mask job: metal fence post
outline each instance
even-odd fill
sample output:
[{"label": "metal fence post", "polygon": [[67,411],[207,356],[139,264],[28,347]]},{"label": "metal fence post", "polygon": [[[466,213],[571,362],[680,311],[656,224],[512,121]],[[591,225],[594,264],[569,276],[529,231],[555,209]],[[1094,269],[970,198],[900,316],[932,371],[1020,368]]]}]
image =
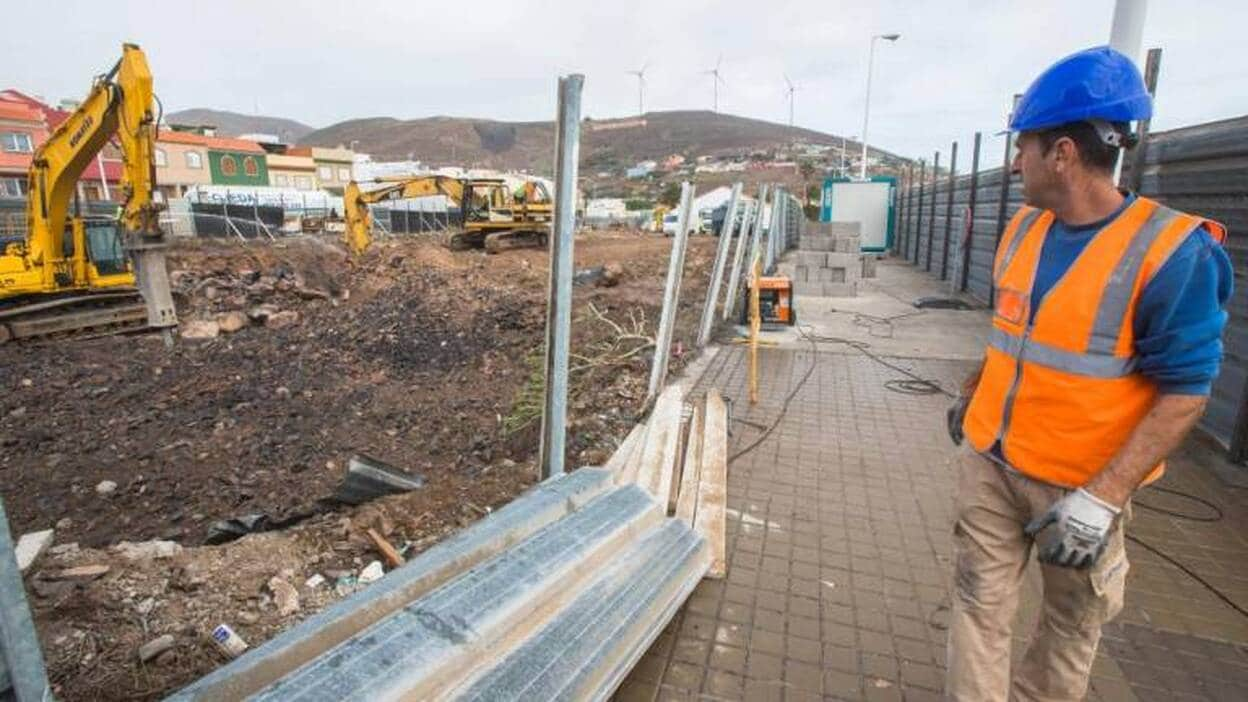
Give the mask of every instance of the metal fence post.
[{"label": "metal fence post", "polygon": [[736,302],[736,297],[739,292],[743,264],[746,252],[752,245],[753,233],[757,231],[762,215],[762,206],[765,193],[765,185],[759,185],[758,198],[753,206],[746,210],[746,217],[743,221],[739,234],[729,278],[722,315],[722,319],[727,320],[732,315]]},{"label": "metal fence post", "polygon": [[914,251],[913,258],[913,264],[917,267],[919,264],[919,257],[922,240],[923,213],[924,209],[926,192],[926,164],[924,160],[920,160],[920,168],[918,184],[917,205],[915,213],[915,222],[913,238],[914,241],[913,246]]},{"label": "metal fence post", "polygon": [[935,151],[932,173],[932,187],[930,200],[930,206],[928,228],[927,248],[925,259],[924,270],[930,272],[932,263],[935,231],[935,222],[937,191],[940,163],[940,151]]},{"label": "metal fence post", "polygon": [[[1004,232],[1008,207],[1013,143],[1013,133],[1008,131],[1005,135],[1005,144],[997,218],[993,250],[994,258]],[[995,303],[995,272],[991,277],[993,281],[989,291],[989,304],[991,308]],[[1016,106],[1021,98],[1021,94],[1014,94],[1012,106]]]},{"label": "metal fence post", "polygon": [[553,229],[550,239],[547,323],[546,327],[544,399],[539,454],[540,478],[545,479],[564,473],[567,420],[573,269],[573,252],[581,110],[581,99],[584,77],[578,73],[559,78],[555,154],[555,183]]},{"label": "metal fence post", "polygon": [[982,132],[976,132],[974,136],[972,160],[969,187],[965,241],[962,252],[962,265],[958,290],[964,292],[968,290],[969,276],[969,271],[974,243],[974,232],[975,210],[977,203],[978,176],[982,137]]},{"label": "metal fence post", "polygon": [[916,192],[916,182],[914,176],[914,162],[911,162],[908,171],[908,181],[906,203],[905,236],[904,246],[900,252],[901,257],[908,260],[909,256],[910,246],[913,236],[912,223],[913,225],[914,203]]},{"label": "metal fence post", "polygon": [[14,544],[2,498],[0,498],[0,648],[8,679],[18,702],[32,702],[52,699],[42,652],[26,597],[22,577],[15,557]]},{"label": "metal fence post", "polygon": [[[1146,154],[1145,152],[1152,120],[1140,120],[1137,129],[1139,141],[1131,153],[1129,169],[1124,169],[1119,186],[1138,193],[1141,186]],[[1150,95],[1155,96],[1159,72],[1162,49],[1154,48],[1147,51],[1144,79]]]},{"label": "metal fence post", "polygon": [[732,188],[729,202],[725,214],[725,218],[720,230],[715,260],[702,315],[696,346],[704,346],[709,338],[713,324],[716,304],[719,294],[722,278],[732,240],[732,233],[736,225],[736,216],[743,184],[737,181]]},{"label": "metal fence post", "polygon": [[665,286],[663,302],[652,365],[647,397],[649,399],[656,397],[665,385],[670,349],[677,311],[685,252],[687,246],[694,189],[690,183],[683,181],[678,219],[678,230],[674,237]]},{"label": "metal fence post", "polygon": [[952,217],[954,194],[956,179],[956,173],[958,149],[958,143],[953,141],[951,148],[948,182],[948,192],[946,206],[944,241],[942,252],[941,273],[941,280],[948,280],[948,266],[950,254],[949,249],[952,230]]}]

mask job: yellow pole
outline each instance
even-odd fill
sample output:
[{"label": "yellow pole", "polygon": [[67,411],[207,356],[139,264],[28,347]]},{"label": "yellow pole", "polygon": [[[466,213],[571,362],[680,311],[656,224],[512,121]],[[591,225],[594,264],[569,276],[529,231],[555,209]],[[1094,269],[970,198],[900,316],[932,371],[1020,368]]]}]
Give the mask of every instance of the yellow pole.
[{"label": "yellow pole", "polygon": [[756,255],[753,262],[751,273],[749,307],[749,366],[748,370],[749,398],[751,405],[758,404],[758,344],[761,325],[759,282],[762,274],[760,257]]}]

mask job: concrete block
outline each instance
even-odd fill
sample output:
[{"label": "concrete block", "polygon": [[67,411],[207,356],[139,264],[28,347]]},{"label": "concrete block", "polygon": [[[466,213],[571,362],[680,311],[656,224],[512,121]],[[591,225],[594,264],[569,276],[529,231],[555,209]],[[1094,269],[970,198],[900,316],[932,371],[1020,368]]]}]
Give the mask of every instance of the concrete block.
[{"label": "concrete block", "polygon": [[46,549],[52,545],[54,538],[54,530],[49,529],[21,535],[15,547],[15,554],[20,573],[25,572]]},{"label": "concrete block", "polygon": [[860,259],[862,255],[858,253],[835,252],[826,254],[826,267],[833,268],[846,268],[861,269]]},{"label": "concrete block", "polygon": [[857,293],[857,282],[845,282],[841,283],[831,282],[825,282],[814,285],[809,285],[807,289],[809,290],[811,294],[823,297],[856,297]]},{"label": "concrete block", "polygon": [[811,282],[828,283],[844,283],[847,279],[846,269],[841,266],[836,268],[823,268],[815,270],[815,276]]},{"label": "concrete block", "polygon": [[797,279],[799,264],[790,261],[786,261],[777,264],[777,274],[783,276],[787,276],[793,279]]},{"label": "concrete block", "polygon": [[861,236],[861,224],[858,222],[832,222],[828,232],[834,236]]},{"label": "concrete block", "polygon": [[835,238],[834,249],[837,252],[850,253],[857,253],[861,251],[861,237],[856,235],[837,235]]},{"label": "concrete block", "polygon": [[832,251],[835,247],[835,238],[831,235],[811,233],[802,235],[799,249],[809,251]]},{"label": "concrete block", "polygon": [[864,255],[862,261],[862,278],[875,278],[877,275],[877,266],[878,258],[872,255]]},{"label": "concrete block", "polygon": [[827,252],[817,251],[806,251],[800,250],[792,253],[792,260],[796,263],[813,269],[825,267],[827,256]]},{"label": "concrete block", "polygon": [[789,275],[790,280],[794,282],[805,282],[810,280],[810,267],[803,265],[797,265],[793,274]]}]

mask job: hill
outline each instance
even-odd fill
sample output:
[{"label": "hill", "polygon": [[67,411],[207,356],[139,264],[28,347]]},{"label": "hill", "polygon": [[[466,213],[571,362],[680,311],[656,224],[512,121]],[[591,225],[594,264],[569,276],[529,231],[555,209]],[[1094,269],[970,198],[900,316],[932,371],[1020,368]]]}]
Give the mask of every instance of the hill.
[{"label": "hill", "polygon": [[[467,118],[436,117],[408,120],[380,117],[345,121],[306,134],[300,141],[301,145],[334,146],[356,143],[356,149],[378,160],[416,159],[435,165],[453,164],[506,169],[526,169],[541,173],[552,172],[554,122],[507,122]],[[671,111],[647,113],[643,118],[585,120],[582,130],[581,162],[584,169],[618,169],[645,160],[680,154],[690,159],[701,155],[738,154],[767,150],[796,141],[840,147],[840,137],[816,131],[709,111]],[[873,154],[890,162],[903,160],[893,154],[872,149]]]},{"label": "hill", "polygon": [[241,134],[256,133],[277,135],[281,141],[287,143],[296,143],[307,134],[314,131],[312,127],[292,119],[242,114],[228,111],[200,108],[193,108],[170,113],[165,116],[166,121],[172,123],[199,125],[215,125],[220,136],[237,136]]}]

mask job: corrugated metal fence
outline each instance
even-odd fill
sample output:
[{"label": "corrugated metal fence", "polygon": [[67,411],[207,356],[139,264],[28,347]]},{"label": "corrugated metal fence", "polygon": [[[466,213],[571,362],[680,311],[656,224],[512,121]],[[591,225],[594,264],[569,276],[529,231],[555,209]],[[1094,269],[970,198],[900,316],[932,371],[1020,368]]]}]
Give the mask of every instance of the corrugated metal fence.
[{"label": "corrugated metal fence", "polygon": [[[1245,402],[1248,397],[1248,252],[1248,116],[1148,135],[1126,170],[1124,183],[1138,182],[1138,192],[1179,209],[1224,222],[1230,233],[1227,247],[1235,267],[1236,293],[1230,304],[1223,366],[1201,426],[1229,450],[1231,458],[1239,463],[1248,459]],[[930,166],[924,161],[909,167],[899,192],[894,253],[949,283],[951,291],[965,292],[985,304],[992,304],[991,268],[1002,229],[1022,203],[1021,183],[1000,167],[984,170],[982,162],[1009,157],[1000,150],[982,148],[982,136],[977,133],[968,172],[958,174],[956,143],[950,151],[950,167],[941,169],[939,152]],[[1002,199],[1003,181],[1009,185]]]}]

